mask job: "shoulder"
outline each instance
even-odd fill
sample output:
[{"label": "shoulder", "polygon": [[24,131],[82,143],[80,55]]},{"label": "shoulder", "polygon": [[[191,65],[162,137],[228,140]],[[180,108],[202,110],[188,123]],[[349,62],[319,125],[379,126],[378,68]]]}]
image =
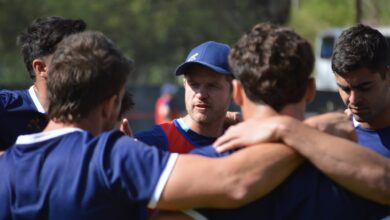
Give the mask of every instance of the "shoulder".
[{"label": "shoulder", "polygon": [[149,145],[148,145],[143,142],[128,136],[122,133],[121,131],[114,129],[115,130],[108,131],[101,134],[97,137],[97,143],[100,143],[101,147],[105,148],[106,153],[108,151],[112,153],[117,156],[121,157],[130,154],[137,154],[140,152],[144,152],[145,149],[150,149]]},{"label": "shoulder", "polygon": [[139,132],[134,135],[134,137],[138,140],[143,142],[149,145],[154,145],[159,147],[160,148],[164,148],[164,146],[166,146],[168,142],[167,138],[167,134],[166,132],[169,127],[172,126],[169,121],[169,123],[165,123],[158,125],[154,125],[151,129],[144,131]]},{"label": "shoulder", "polygon": [[19,99],[23,97],[23,92],[25,91],[19,90],[0,90],[0,101],[2,105],[6,105],[11,102],[17,99]]},{"label": "shoulder", "polygon": [[15,108],[22,107],[28,105],[30,105],[32,101],[28,93],[28,90],[0,90],[0,107],[3,111],[9,108]]},{"label": "shoulder", "polygon": [[165,135],[164,130],[164,126],[168,123],[165,123],[161,124],[155,125],[148,130],[142,131],[135,133],[134,137],[138,139],[139,140],[146,137],[146,138],[150,137],[163,136]]}]

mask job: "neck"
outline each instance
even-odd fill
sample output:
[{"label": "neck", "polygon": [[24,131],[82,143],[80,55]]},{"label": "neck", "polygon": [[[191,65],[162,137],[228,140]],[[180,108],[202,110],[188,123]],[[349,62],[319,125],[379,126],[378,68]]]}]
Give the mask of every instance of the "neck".
[{"label": "neck", "polygon": [[243,119],[246,120],[252,118],[256,118],[258,119],[271,117],[280,114],[289,116],[295,118],[299,120],[303,120],[304,118],[304,105],[299,104],[301,103],[285,106],[278,114],[273,108],[268,105],[264,104],[258,104],[250,102],[246,102],[246,105],[241,106],[242,111],[243,115]]},{"label": "neck", "polygon": [[200,123],[196,122],[187,114],[186,116],[182,118],[184,122],[190,129],[198,134],[209,137],[218,137],[222,135],[224,131],[223,125],[224,119],[224,118],[214,121],[210,123]]},{"label": "neck", "polygon": [[85,130],[89,132],[94,136],[95,136],[99,134],[103,131],[102,120],[99,120],[94,114],[90,114],[87,118],[84,119],[79,122],[61,122],[57,120],[53,119],[50,120],[44,131],[48,131],[66,128],[79,128],[83,130]]},{"label": "neck", "polygon": [[45,80],[41,78],[37,78],[34,84],[33,89],[34,87],[34,92],[36,93],[38,100],[41,104],[43,108],[44,108],[47,113],[48,109],[48,105],[46,97],[47,99],[47,97]]},{"label": "neck", "polygon": [[304,106],[297,104],[292,104],[284,107],[280,112],[280,114],[290,116],[298,120],[303,121],[305,118],[304,114],[305,110],[305,106],[303,105]]},{"label": "neck", "polygon": [[262,105],[252,104],[254,105],[246,106],[242,106],[242,110],[243,118],[244,121],[252,118],[261,119],[271,117],[279,114],[269,106],[267,105]]}]

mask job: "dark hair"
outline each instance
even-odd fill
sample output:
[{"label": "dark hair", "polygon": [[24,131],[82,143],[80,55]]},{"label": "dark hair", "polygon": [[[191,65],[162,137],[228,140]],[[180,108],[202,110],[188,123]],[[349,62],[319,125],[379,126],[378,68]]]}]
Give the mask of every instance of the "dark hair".
[{"label": "dark hair", "polygon": [[344,74],[362,68],[366,68],[373,72],[379,71],[382,72],[390,62],[390,48],[384,36],[377,30],[365,25],[359,24],[342,32],[342,33],[336,42],[332,59],[332,70],[337,74]]},{"label": "dark hair", "polygon": [[252,102],[259,103],[265,103],[273,107],[276,111],[280,111],[285,105],[299,102],[303,98],[314,64],[314,56],[311,45],[304,39],[288,28],[280,27],[267,23],[261,23],[254,26],[250,32],[243,35],[231,50],[229,57],[229,64],[232,71],[235,76],[241,83],[247,96]]},{"label": "dark hair", "polygon": [[115,47],[111,40],[99,32],[92,32],[88,31],[71,35],[62,41],[53,55],[52,61],[49,68],[49,72],[47,82],[47,95],[49,103],[48,114],[49,118],[64,122],[78,122],[90,113],[91,110],[113,95],[119,92],[125,83],[129,74],[133,68],[132,62],[126,58],[120,50]]},{"label": "dark hair", "polygon": [[64,37],[74,33],[80,32],[86,30],[86,23],[81,20],[73,20],[60,17],[50,16],[48,17],[41,17],[36,19],[21,33],[19,35],[17,39],[17,43],[21,48],[22,53],[24,62],[27,69],[31,78],[35,80],[35,73],[32,67],[32,62],[34,59],[41,58],[48,55],[52,54],[55,50],[57,45]]}]

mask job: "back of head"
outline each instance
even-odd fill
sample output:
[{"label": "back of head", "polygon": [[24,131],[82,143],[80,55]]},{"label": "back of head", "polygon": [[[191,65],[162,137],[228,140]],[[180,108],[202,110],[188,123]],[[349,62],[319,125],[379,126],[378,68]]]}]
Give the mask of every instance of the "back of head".
[{"label": "back of head", "polygon": [[120,50],[115,47],[111,40],[99,32],[92,32],[88,31],[71,35],[64,39],[58,46],[53,56],[49,69],[47,84],[49,106],[48,113],[50,119],[54,119],[61,122],[68,123],[78,122],[89,114],[95,108],[105,100],[118,93],[123,88],[129,74],[133,70],[132,62],[126,58]]},{"label": "back of head", "polygon": [[277,26],[267,23],[261,23],[254,26],[250,32],[242,36],[232,49],[229,58],[229,64],[232,71],[235,76],[241,83],[245,91],[247,97],[254,103],[265,103],[273,107],[276,111],[280,111],[285,105],[299,102],[304,96],[306,89],[314,64],[314,55],[311,46],[308,42],[293,31],[287,28]]},{"label": "back of head", "polygon": [[340,36],[336,42],[332,58],[332,70],[338,74],[342,74],[351,72],[361,68],[366,68],[373,72],[383,70],[386,66],[390,65],[390,50],[385,38],[380,32],[366,25],[359,24],[344,31]]},{"label": "back of head", "polygon": [[21,33],[18,35],[17,42],[21,49],[25,65],[28,71],[31,78],[35,80],[35,74],[32,68],[32,62],[34,59],[41,58],[50,54],[54,53],[57,44],[65,37],[71,34],[83,31],[86,29],[86,23],[81,20],[66,19],[61,17],[50,16],[48,17],[41,17],[36,19]]}]

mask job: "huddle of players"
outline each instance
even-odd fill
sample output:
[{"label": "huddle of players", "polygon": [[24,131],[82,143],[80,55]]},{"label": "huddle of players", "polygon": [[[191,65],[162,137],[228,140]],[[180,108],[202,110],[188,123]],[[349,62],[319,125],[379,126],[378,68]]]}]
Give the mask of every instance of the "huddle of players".
[{"label": "huddle of players", "polygon": [[[304,126],[301,122],[279,114],[303,120],[304,107],[314,96],[315,87],[310,75],[313,69],[314,57],[310,45],[298,35],[289,29],[268,24],[258,24],[238,41],[231,51],[228,45],[210,41],[195,47],[176,71],[176,75],[184,75],[185,100],[187,113],[184,117],[154,127],[150,130],[136,134],[136,139],[170,152],[200,154],[211,157],[228,156],[224,159],[210,159],[189,155],[162,153],[115,131],[110,131],[131,102],[123,89],[132,65],[107,37],[98,32],[85,32],[85,22],[55,17],[44,17],[36,20],[19,38],[25,62],[31,77],[35,79],[34,86],[24,91],[1,91],[3,125],[13,125],[1,128],[3,150],[16,140],[16,144],[3,155],[0,161],[1,175],[5,177],[5,184],[0,188],[1,206],[0,219],[19,218],[109,218],[144,217],[146,204],[153,208],[176,209],[206,207],[223,208],[235,207],[261,197],[262,199],[238,209],[203,209],[198,211],[209,218],[234,219],[242,216],[277,219],[342,218],[379,219],[389,215],[388,173],[390,153],[387,142],[389,129],[389,47],[381,34],[372,28],[362,25],[354,26],[343,33],[336,45],[332,63],[341,97],[359,123],[356,129],[359,143],[385,157],[380,156],[351,142],[327,135]],[[212,147],[202,147],[213,144],[224,132],[223,123],[232,97],[241,108],[248,127],[244,123],[230,129],[220,140],[241,140],[236,143],[218,141],[226,146],[261,145],[220,154]],[[241,183],[224,185],[225,179],[238,181]],[[290,126],[302,132],[285,132]],[[43,129],[48,124],[43,133],[26,135]],[[264,142],[282,141],[287,145]],[[230,178],[223,176],[223,172],[229,172]],[[243,196],[240,187],[246,190]],[[304,162],[302,156],[311,162]]]}]

